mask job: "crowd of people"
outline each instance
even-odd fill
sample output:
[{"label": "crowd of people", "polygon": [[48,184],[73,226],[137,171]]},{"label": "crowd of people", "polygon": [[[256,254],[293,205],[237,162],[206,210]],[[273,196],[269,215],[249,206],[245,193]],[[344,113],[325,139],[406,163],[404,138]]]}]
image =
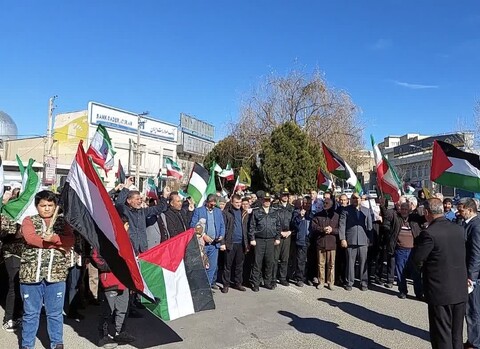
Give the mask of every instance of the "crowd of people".
[{"label": "crowd of people", "polygon": [[[326,192],[321,195],[314,190],[302,195],[293,194],[286,189],[274,196],[267,192],[236,193],[225,199],[220,192],[207,196],[203,205],[196,207],[191,198],[185,198],[165,187],[157,200],[143,198],[130,179],[109,192],[128,233],[135,253],[139,254],[191,228],[195,228],[208,280],[214,292],[228,293],[232,289],[244,292],[249,288],[255,293],[262,289],[273,290],[278,286],[315,287],[323,292],[331,292],[341,288],[350,292],[358,279],[360,291],[368,291],[372,284],[393,288],[396,281],[399,299],[405,299],[408,293],[407,278],[412,279],[416,298],[429,304],[431,340],[433,348],[463,348],[463,319],[466,313],[468,336],[467,348],[480,348],[480,287],[474,288],[480,273],[480,221],[477,217],[477,202],[473,199],[461,200],[454,209],[452,200],[440,196],[428,199],[421,190],[417,196],[402,196],[397,203],[389,203],[383,196],[376,200],[357,193],[350,195]],[[38,215],[25,218],[20,225],[1,215],[2,258],[8,281],[3,286],[6,301],[3,329],[8,332],[21,331],[21,348],[34,348],[41,311],[45,312],[51,348],[63,348],[63,316],[82,321],[81,309],[88,304],[99,305],[103,308],[98,327],[100,347],[110,348],[136,340],[127,330],[126,321],[127,317],[141,317],[142,306],[138,295],[128,290],[111,272],[103,257],[63,221],[57,195],[49,191],[41,191],[35,198]],[[4,203],[19,194],[5,192]],[[474,290],[467,297],[467,284]]]}]

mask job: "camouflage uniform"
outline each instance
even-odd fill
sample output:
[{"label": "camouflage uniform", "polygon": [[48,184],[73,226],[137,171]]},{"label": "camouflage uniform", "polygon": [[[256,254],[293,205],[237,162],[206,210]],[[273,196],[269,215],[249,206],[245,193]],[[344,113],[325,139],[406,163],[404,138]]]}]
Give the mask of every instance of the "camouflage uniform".
[{"label": "camouflage uniform", "polygon": [[3,215],[1,217],[1,231],[0,235],[3,241],[2,251],[2,255],[4,259],[13,256],[20,258],[23,250],[24,244],[22,239],[18,237],[18,234],[20,226],[14,221]]},{"label": "camouflage uniform", "polygon": [[[36,283],[40,282],[44,279],[49,283],[65,281],[67,276],[68,270],[70,263],[70,250],[65,253],[53,248],[49,249],[38,248],[25,245],[22,256],[20,271],[20,283]],[[35,227],[36,234],[41,236],[46,228],[45,224],[39,215],[30,217]],[[63,216],[58,216],[53,228],[53,232],[59,235],[63,234],[65,224]]]}]

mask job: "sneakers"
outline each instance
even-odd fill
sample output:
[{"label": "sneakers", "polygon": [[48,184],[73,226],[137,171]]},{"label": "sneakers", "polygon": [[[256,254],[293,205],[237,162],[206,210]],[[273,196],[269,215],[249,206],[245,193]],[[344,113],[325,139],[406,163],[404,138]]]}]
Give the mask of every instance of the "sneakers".
[{"label": "sneakers", "polygon": [[327,289],[331,290],[332,292],[334,289],[334,288],[333,284],[327,284]]},{"label": "sneakers", "polygon": [[211,285],[211,289],[216,290],[220,289],[219,288],[216,284],[212,284],[214,285]]},{"label": "sneakers", "polygon": [[401,292],[398,294],[398,298],[402,299],[406,299],[406,294]]},{"label": "sneakers", "polygon": [[5,322],[2,327],[6,332],[11,332],[9,333],[16,331],[18,327],[16,323],[12,320],[9,320]]},{"label": "sneakers", "polygon": [[130,343],[136,340],[136,338],[125,331],[123,331],[113,337],[113,340],[118,343],[125,344]]},{"label": "sneakers", "polygon": [[223,286],[221,290],[221,293],[225,293],[224,294],[228,293],[229,289],[229,287],[227,286]]},{"label": "sneakers", "polygon": [[297,281],[296,286],[299,287],[303,287],[305,285],[303,281],[299,280],[301,281]]},{"label": "sneakers", "polygon": [[363,291],[368,291],[368,286],[362,285],[364,286],[361,286],[360,290]]},{"label": "sneakers", "polygon": [[252,286],[252,291],[255,292],[259,292],[259,287],[257,286]]},{"label": "sneakers", "polygon": [[386,283],[385,282],[384,287],[389,289],[393,288],[393,284],[391,283]]},{"label": "sneakers", "polygon": [[352,291],[352,287],[347,285],[343,287],[345,288],[344,289],[347,291]]},{"label": "sneakers", "polygon": [[113,340],[110,336],[107,335],[103,337],[98,341],[97,346],[106,349],[113,349],[117,347],[118,345],[118,343]]},{"label": "sneakers", "polygon": [[285,280],[281,280],[280,283],[280,285],[285,286],[289,286],[289,282]]}]

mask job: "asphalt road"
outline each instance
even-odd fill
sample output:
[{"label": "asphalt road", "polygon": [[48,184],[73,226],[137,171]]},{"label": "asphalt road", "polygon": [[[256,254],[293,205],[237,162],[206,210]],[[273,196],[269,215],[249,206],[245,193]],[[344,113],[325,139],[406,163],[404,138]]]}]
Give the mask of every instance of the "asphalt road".
[{"label": "asphalt road", "polygon": [[[279,285],[275,290],[260,289],[258,293],[231,290],[227,295],[215,290],[216,310],[203,312],[165,323],[149,314],[145,309],[142,313],[146,316],[142,319],[128,319],[128,331],[137,337],[136,343],[121,348],[161,348],[170,349],[209,348],[341,348],[372,349],[391,348],[414,349],[429,348],[427,305],[412,298],[401,300],[396,297],[396,290],[373,285],[369,291],[363,292],[356,288],[349,292],[337,287],[332,291],[325,289],[319,290],[307,286],[300,288],[294,286],[284,287]],[[67,319],[64,328],[65,348],[96,348],[98,313],[99,307],[91,306],[83,312],[87,318],[80,322]],[[17,335],[0,331],[1,348],[18,348]],[[36,348],[48,348],[48,339],[46,332],[45,318],[42,319]],[[3,308],[0,314],[3,318]]]}]

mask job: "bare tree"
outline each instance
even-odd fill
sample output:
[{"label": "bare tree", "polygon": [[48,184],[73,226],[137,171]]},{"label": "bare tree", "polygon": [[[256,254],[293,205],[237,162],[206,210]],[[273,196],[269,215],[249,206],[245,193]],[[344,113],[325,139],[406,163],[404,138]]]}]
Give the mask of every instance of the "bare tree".
[{"label": "bare tree", "polygon": [[254,153],[260,152],[262,143],[276,127],[288,121],[294,122],[304,130],[312,141],[319,145],[324,141],[356,168],[356,153],[362,146],[362,139],[363,127],[359,117],[359,110],[345,91],[334,89],[328,86],[322,73],[317,70],[310,76],[303,72],[294,70],[284,76],[280,76],[273,74],[267,77],[264,82],[257,86],[241,107],[239,118],[235,123],[231,124],[231,133],[241,143],[246,145]]}]

